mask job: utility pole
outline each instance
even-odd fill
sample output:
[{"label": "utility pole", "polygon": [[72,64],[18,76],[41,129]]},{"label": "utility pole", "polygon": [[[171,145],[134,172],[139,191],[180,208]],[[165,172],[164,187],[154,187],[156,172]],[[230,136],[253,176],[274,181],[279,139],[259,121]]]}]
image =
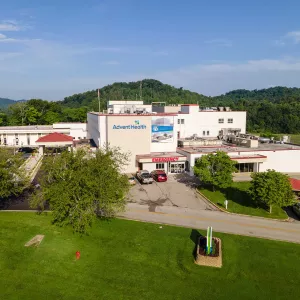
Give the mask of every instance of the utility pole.
[{"label": "utility pole", "polygon": [[140,87],[140,100],[142,100],[142,82],[141,80]]},{"label": "utility pole", "polygon": [[99,110],[99,114],[100,112],[100,90],[98,87],[98,98]]}]

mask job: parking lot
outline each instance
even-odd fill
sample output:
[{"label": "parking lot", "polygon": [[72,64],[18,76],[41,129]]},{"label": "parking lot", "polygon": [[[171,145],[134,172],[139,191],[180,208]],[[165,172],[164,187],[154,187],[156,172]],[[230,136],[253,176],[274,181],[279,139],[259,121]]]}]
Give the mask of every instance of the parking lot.
[{"label": "parking lot", "polygon": [[154,212],[157,206],[172,206],[192,209],[197,210],[214,210],[215,208],[209,204],[206,200],[201,198],[199,194],[196,191],[196,187],[198,183],[195,179],[185,174],[178,175],[168,175],[168,182],[153,182],[153,184],[142,184],[138,181],[136,181],[136,185],[132,187],[129,193],[128,198],[128,202],[130,202],[149,206],[149,210]]}]

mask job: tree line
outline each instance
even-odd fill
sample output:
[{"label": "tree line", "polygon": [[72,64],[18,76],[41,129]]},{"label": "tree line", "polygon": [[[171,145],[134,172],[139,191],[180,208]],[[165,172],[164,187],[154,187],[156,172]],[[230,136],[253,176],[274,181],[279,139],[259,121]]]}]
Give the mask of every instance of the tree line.
[{"label": "tree line", "polygon": [[[194,104],[198,103],[200,107],[205,107],[228,106],[237,111],[247,111],[247,132],[266,132],[277,133],[296,134],[300,132],[300,88],[295,88],[277,87],[266,89],[250,91],[246,90],[237,90],[215,97],[210,97],[186,90],[181,87],[176,88],[153,79],[145,79],[145,80],[134,82],[119,82],[100,88],[101,111],[106,109],[108,100],[142,100],[147,104],[154,102],[166,102],[166,104],[185,104],[189,103]],[[26,102],[19,102],[4,109],[0,110],[0,126],[13,125],[44,124],[51,124],[57,122],[86,122],[86,111],[98,111],[99,107],[97,89],[78,94],[63,98],[65,99],[61,101],[53,102],[37,99],[33,99]]]}]

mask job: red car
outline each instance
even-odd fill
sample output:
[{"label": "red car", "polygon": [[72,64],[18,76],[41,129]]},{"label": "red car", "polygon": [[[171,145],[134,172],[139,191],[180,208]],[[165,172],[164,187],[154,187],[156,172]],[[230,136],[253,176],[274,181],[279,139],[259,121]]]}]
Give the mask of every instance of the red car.
[{"label": "red car", "polygon": [[151,172],[151,175],[154,180],[158,182],[163,182],[167,181],[167,176],[165,172],[166,171],[160,170],[155,170]]}]

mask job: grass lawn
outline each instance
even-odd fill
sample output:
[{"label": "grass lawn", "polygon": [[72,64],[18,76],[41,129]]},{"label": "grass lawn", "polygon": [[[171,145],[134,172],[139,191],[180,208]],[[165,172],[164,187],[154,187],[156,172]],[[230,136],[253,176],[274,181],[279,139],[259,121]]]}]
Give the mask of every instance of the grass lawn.
[{"label": "grass lawn", "polygon": [[247,192],[250,186],[250,182],[234,182],[231,188],[229,188],[225,191],[216,191],[214,192],[208,189],[204,188],[200,188],[200,192],[217,205],[225,210],[224,202],[227,197],[228,203],[228,211],[230,212],[248,215],[258,216],[262,217],[280,219],[286,219],[287,215],[284,210],[279,207],[275,206],[272,207],[272,214],[270,214],[268,210],[256,206],[251,199]]},{"label": "grass lawn", "polygon": [[[223,245],[223,269],[216,269],[194,265],[193,258],[194,244],[190,229],[166,226],[160,229],[158,225],[117,219],[110,222],[97,221],[89,236],[80,237],[72,234],[69,228],[61,228],[50,225],[50,217],[37,215],[29,212],[17,213],[1,212],[0,217],[0,271],[1,299],[140,299],[260,299],[295,299],[299,297],[300,267],[300,245],[289,243],[216,233],[215,236],[221,237]],[[46,234],[39,248],[27,248],[23,245],[36,234]],[[78,249],[82,252],[80,260],[75,261],[75,253]]]},{"label": "grass lawn", "polygon": [[292,136],[291,134],[291,142],[297,144],[299,144],[300,146],[300,134],[296,135],[297,134],[293,134]]}]

